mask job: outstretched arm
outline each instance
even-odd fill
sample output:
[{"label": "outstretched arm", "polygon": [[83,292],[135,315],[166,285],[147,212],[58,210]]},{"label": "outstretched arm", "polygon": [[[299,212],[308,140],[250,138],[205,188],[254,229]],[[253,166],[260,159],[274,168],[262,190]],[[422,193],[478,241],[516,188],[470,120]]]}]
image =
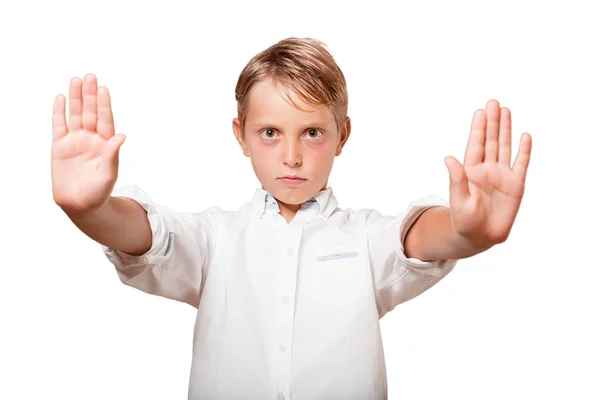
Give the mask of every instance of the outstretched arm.
[{"label": "outstretched arm", "polygon": [[96,75],[86,74],[83,81],[78,77],[71,80],[69,92],[69,123],[67,127],[66,106],[66,99],[64,95],[58,95],[55,100],[52,119],[53,131],[53,138],[51,150],[51,172],[53,196],[55,201],[79,229],[89,237],[101,244],[135,255],[144,254],[152,246],[152,235],[146,212],[139,204],[130,199],[110,196],[118,176],[119,150],[125,139],[125,134],[115,134],[110,96],[107,87],[98,88]]},{"label": "outstretched arm", "polygon": [[438,260],[467,258],[484,251],[507,239],[516,217],[524,194],[526,176],[532,147],[532,138],[527,132],[521,135],[518,153],[511,168],[511,114],[508,108],[500,108],[497,100],[491,100],[487,103],[486,110],[477,110],[474,115],[464,159],[464,166],[452,156],[445,157],[445,161],[450,177],[450,208],[434,207],[424,212],[415,222],[406,235],[404,246],[406,256],[423,260]]}]

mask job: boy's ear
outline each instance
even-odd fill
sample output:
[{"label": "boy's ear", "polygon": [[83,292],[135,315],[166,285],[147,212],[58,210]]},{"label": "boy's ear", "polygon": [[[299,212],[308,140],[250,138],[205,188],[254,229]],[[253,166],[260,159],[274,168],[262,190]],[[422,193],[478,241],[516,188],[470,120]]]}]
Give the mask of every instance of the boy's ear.
[{"label": "boy's ear", "polygon": [[347,115],[342,126],[340,130],[340,140],[337,147],[335,155],[338,156],[341,154],[342,150],[350,135],[351,129],[351,123],[350,119]]},{"label": "boy's ear", "polygon": [[232,127],[234,135],[239,144],[242,149],[245,156],[249,158],[249,152],[247,147],[245,141],[241,127],[240,122],[238,118],[234,118],[232,122]]}]

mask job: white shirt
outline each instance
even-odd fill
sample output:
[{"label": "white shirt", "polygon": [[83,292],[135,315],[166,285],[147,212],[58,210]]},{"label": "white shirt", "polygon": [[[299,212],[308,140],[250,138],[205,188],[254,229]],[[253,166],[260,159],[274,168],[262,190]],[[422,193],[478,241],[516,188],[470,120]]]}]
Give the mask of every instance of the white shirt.
[{"label": "white shirt", "polygon": [[331,188],[323,189],[315,198],[305,202],[289,225],[279,213],[277,203],[267,191],[258,188],[251,202],[245,203],[236,211],[225,211],[215,206],[198,213],[178,213],[152,202],[149,196],[135,185],[116,189],[113,195],[131,198],[146,208],[151,228],[153,245],[143,256],[133,256],[102,246],[107,257],[114,265],[122,282],[148,293],[188,303],[198,309],[194,334],[192,363],[189,385],[189,399],[268,399],[279,400],[346,399],[387,399],[387,382],[379,319],[397,305],[413,298],[433,286],[454,268],[457,260],[426,262],[405,256],[402,244],[409,227],[424,210],[435,205],[449,206],[446,200],[433,196],[426,196],[411,204],[405,212],[397,216],[384,216],[372,209],[340,210]]}]

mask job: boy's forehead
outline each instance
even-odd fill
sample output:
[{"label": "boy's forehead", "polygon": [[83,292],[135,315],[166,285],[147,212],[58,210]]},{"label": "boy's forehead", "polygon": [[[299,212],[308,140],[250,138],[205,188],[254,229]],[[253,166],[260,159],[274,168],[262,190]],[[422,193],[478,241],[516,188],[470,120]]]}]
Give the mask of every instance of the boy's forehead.
[{"label": "boy's forehead", "polygon": [[[249,94],[247,119],[258,119],[282,117],[284,118],[292,116],[317,120],[323,123],[335,122],[333,114],[326,105],[320,105],[310,104],[301,99],[295,91],[291,88],[287,89],[281,84],[276,84],[268,80],[263,80],[254,85]],[[288,95],[297,107],[293,105],[286,95]]]}]

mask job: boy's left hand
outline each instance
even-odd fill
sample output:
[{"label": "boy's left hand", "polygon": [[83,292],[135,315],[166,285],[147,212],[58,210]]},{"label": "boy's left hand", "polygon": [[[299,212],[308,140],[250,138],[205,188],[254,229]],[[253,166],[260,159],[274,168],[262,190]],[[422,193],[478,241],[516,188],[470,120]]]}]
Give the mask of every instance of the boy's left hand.
[{"label": "boy's left hand", "polygon": [[524,192],[525,182],[532,146],[532,137],[527,133],[523,133],[520,138],[519,151],[511,168],[511,114],[508,108],[499,109],[499,103],[495,100],[489,100],[485,110],[478,109],[474,114],[464,160],[464,166],[452,156],[445,157],[445,163],[450,173],[450,213],[453,230],[471,246],[478,249],[486,249],[506,240],[516,217]]}]

